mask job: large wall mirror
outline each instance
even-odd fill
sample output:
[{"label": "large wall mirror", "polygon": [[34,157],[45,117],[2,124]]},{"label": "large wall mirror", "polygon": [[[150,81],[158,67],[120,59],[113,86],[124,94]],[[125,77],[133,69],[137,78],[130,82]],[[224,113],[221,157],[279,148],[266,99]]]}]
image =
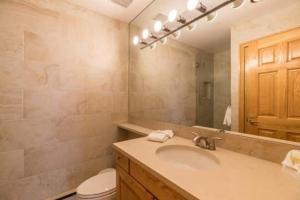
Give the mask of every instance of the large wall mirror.
[{"label": "large wall mirror", "polygon": [[[300,142],[300,4],[299,0],[267,0],[255,1],[245,0],[241,6],[228,5],[217,11],[176,32],[165,39],[145,48],[141,48],[156,38],[154,33],[152,38],[151,33],[166,27],[169,31],[181,25],[180,19],[190,20],[204,13],[196,9],[188,11],[187,4],[188,0],[155,0],[138,16],[130,24],[130,55],[129,78],[129,115],[131,119],[137,119],[161,121],[190,126],[196,125],[257,135],[292,141]],[[222,4],[225,0],[200,0],[207,10]],[[169,22],[171,9],[173,12],[173,22]]]}]

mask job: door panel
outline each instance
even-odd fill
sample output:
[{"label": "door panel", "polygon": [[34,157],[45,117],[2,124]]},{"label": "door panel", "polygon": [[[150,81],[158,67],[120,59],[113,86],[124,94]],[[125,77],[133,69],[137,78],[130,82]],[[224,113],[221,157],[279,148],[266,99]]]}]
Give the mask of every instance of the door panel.
[{"label": "door panel", "polygon": [[275,47],[273,46],[269,47],[267,47],[265,48],[259,49],[259,60],[260,66],[264,67],[265,66],[269,64],[274,64],[275,62]]},{"label": "door panel", "polygon": [[300,118],[300,68],[298,69],[289,70],[288,73],[288,113],[288,117],[291,118]]},{"label": "door panel", "polygon": [[278,91],[277,76],[277,72],[269,72],[265,73],[262,73],[258,74],[258,116],[278,116]]},{"label": "door panel", "polygon": [[296,40],[288,42],[288,61],[297,60],[295,59],[300,59],[300,39]]},{"label": "door panel", "polygon": [[257,135],[295,141],[300,141],[300,27],[289,31],[277,34],[244,44],[241,49],[242,71],[241,77],[243,81],[241,92],[241,99],[243,107],[241,107],[242,121],[240,127],[244,128],[243,132]]}]

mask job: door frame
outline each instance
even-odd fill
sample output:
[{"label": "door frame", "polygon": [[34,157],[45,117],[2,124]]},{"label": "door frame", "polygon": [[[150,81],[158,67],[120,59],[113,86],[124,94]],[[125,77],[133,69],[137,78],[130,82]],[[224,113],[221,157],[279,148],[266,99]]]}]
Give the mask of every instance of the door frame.
[{"label": "door frame", "polygon": [[239,91],[239,132],[244,133],[245,127],[245,53],[244,49],[249,46],[248,42],[240,45],[239,52],[240,72]]}]

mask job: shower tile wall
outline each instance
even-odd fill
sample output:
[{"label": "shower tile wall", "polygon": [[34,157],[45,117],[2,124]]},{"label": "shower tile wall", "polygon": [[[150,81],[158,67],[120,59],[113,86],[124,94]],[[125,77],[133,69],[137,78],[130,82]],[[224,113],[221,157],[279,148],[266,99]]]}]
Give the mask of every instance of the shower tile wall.
[{"label": "shower tile wall", "polygon": [[128,35],[127,24],[117,21],[61,0],[0,0],[0,199],[10,200],[17,199],[27,200],[44,199],[74,188],[85,179],[95,174],[101,169],[113,165],[111,143],[122,138],[118,133],[115,123],[120,121],[127,120],[128,107],[127,78],[127,41]]},{"label": "shower tile wall", "polygon": [[214,88],[213,84],[214,84],[213,78],[214,69],[213,64],[214,66],[214,57],[212,53],[210,53],[203,51],[199,51],[197,55],[197,72],[196,70],[197,76],[196,88],[197,96],[197,112],[196,123],[195,124],[203,126],[208,127],[212,127],[213,125],[213,121],[214,115],[213,111]]},{"label": "shower tile wall", "polygon": [[219,52],[214,54],[214,97],[213,108],[214,118],[213,127],[216,128],[220,129],[227,128],[223,126],[223,122],[225,114],[227,108],[231,103],[231,83],[230,78],[231,80],[230,50],[225,51]]}]

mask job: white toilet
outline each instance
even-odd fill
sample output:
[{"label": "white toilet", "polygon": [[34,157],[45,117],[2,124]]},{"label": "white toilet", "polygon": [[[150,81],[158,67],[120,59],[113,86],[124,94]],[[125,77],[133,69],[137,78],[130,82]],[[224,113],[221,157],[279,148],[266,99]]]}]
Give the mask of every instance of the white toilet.
[{"label": "white toilet", "polygon": [[112,168],[107,168],[109,169],[101,170],[99,174],[88,179],[79,185],[76,190],[76,199],[79,200],[115,200],[116,198],[116,170]]}]

